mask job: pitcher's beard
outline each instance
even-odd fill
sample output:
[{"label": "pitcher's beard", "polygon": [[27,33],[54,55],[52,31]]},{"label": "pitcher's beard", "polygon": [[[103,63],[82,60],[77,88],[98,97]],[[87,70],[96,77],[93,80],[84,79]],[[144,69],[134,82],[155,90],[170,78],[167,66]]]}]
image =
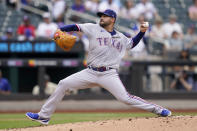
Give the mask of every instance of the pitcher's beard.
[{"label": "pitcher's beard", "polygon": [[100,26],[104,28],[105,27],[109,25],[110,24],[105,23],[101,23],[100,21],[100,24],[99,22]]}]

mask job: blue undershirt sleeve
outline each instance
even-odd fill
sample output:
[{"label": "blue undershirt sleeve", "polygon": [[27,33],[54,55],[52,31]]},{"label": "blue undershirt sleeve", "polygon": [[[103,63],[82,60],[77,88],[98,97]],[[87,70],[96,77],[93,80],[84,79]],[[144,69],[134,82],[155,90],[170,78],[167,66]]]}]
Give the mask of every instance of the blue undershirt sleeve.
[{"label": "blue undershirt sleeve", "polygon": [[133,44],[132,48],[134,48],[139,42],[143,37],[145,33],[146,32],[139,32],[136,36],[132,38],[133,42]]},{"label": "blue undershirt sleeve", "polygon": [[74,31],[80,31],[80,27],[76,24],[72,24],[70,25],[66,25],[62,27],[60,27],[60,30],[63,31],[67,32]]}]

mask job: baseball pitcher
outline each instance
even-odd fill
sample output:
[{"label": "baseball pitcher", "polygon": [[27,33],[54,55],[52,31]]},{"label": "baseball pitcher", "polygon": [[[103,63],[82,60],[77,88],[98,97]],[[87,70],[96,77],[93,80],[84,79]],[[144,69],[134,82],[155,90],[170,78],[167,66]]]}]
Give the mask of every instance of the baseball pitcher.
[{"label": "baseball pitcher", "polygon": [[54,112],[58,103],[61,101],[65,94],[65,93],[73,90],[80,89],[91,88],[97,86],[101,87],[107,90],[118,100],[124,103],[156,114],[160,116],[166,117],[171,115],[171,111],[155,104],[146,101],[136,96],[129,94],[122,83],[117,72],[122,57],[124,56],[126,49],[131,49],[135,47],[143,37],[145,33],[148,28],[148,22],[141,23],[140,32],[136,36],[131,39],[127,37],[118,31],[114,29],[114,25],[116,21],[116,13],[112,10],[108,9],[103,12],[98,12],[97,14],[100,18],[99,24],[94,24],[90,23],[80,24],[66,25],[61,28],[57,31],[54,36],[54,40],[57,40],[57,44],[59,45],[67,51],[71,48],[73,44],[67,45],[65,41],[68,39],[76,39],[72,38],[65,37],[66,33],[64,32],[76,31],[80,31],[87,35],[89,40],[89,47],[87,61],[88,68],[76,73],[61,80],[60,81],[56,90],[48,99],[42,107],[39,113],[35,113],[27,112],[26,116],[31,119],[39,122],[43,124],[48,124],[51,116]]}]

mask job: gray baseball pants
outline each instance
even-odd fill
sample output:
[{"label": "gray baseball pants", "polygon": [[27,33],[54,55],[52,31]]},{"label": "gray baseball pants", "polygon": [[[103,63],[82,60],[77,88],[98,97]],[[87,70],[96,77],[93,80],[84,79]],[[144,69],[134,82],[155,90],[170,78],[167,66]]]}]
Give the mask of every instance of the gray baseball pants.
[{"label": "gray baseball pants", "polygon": [[38,113],[40,117],[46,118],[50,118],[51,116],[54,112],[58,103],[62,100],[66,92],[79,89],[91,88],[97,86],[99,86],[107,90],[118,100],[124,103],[132,106],[138,108],[157,114],[160,114],[163,108],[163,107],[151,103],[144,100],[143,99],[133,95],[130,95],[126,90],[120,79],[118,74],[116,70],[114,69],[102,72],[95,71],[87,68],[81,71],[71,75],[60,81],[56,90],[55,91],[48,99],[42,107],[39,113]]}]

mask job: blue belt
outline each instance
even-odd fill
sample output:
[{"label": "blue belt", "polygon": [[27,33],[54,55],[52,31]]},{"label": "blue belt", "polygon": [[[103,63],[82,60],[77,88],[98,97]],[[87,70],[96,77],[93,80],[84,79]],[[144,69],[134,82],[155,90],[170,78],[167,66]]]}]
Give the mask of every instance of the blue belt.
[{"label": "blue belt", "polygon": [[107,71],[111,69],[112,69],[114,68],[108,67],[103,67],[105,66],[101,67],[96,67],[88,66],[88,68],[93,70],[96,71],[102,72]]}]

